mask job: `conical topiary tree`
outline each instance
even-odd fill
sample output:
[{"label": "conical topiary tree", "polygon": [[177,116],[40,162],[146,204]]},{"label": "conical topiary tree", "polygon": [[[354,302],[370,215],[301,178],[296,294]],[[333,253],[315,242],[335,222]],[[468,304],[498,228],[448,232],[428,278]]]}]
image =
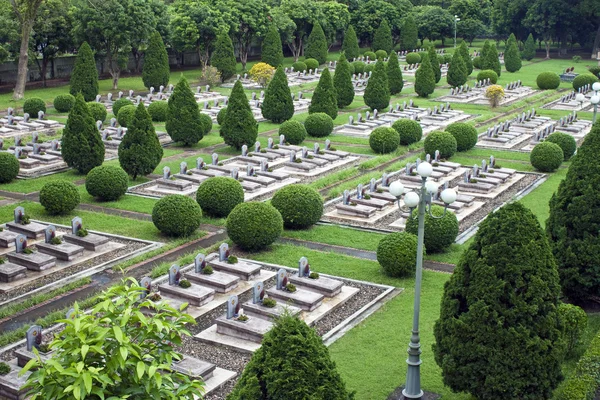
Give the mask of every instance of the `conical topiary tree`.
[{"label": "conical topiary tree", "polygon": [[387,66],[387,75],[390,94],[393,95],[397,94],[401,92],[403,88],[403,78],[401,69],[399,65],[398,58],[395,52],[392,52],[390,55]]},{"label": "conical topiary tree", "polygon": [[284,59],[281,38],[276,26],[272,24],[269,29],[264,39],[262,44],[261,57],[261,61],[266,63],[276,68],[282,64]]},{"label": "conical topiary tree", "polygon": [[308,110],[310,114],[315,113],[325,113],[333,119],[337,117],[338,112],[337,97],[337,93],[334,87],[330,72],[326,67],[322,73],[317,86],[313,94],[310,105]]},{"label": "conical topiary tree", "polygon": [[173,92],[169,98],[165,127],[167,132],[173,141],[177,142],[181,142],[185,145],[188,146],[198,143],[208,131],[201,120],[199,108],[193,93],[186,79],[182,76],[180,80],[175,87]]},{"label": "conical topiary tree", "polygon": [[391,31],[390,27],[386,19],[383,19],[379,26],[374,34],[372,46],[373,51],[384,50],[388,55],[393,49],[393,43]]},{"label": "conical topiary tree", "polygon": [[275,123],[281,123],[292,118],[294,111],[293,101],[285,72],[282,66],[279,66],[274,75],[266,90],[264,100],[262,104],[262,113],[263,117]]},{"label": "conical topiary tree", "polygon": [[104,160],[105,152],[104,144],[88,107],[81,93],[76,96],[75,102],[69,113],[67,121],[63,132],[61,144],[61,155],[68,166],[75,169],[82,174],[86,174],[93,168],[102,164]]},{"label": "conical topiary tree", "polygon": [[549,236],[554,255],[557,261],[563,292],[570,298],[577,301],[599,296],[600,290],[600,272],[598,261],[600,257],[600,242],[598,238],[598,228],[600,220],[600,165],[597,161],[597,156],[600,149],[600,122],[596,122],[575,155],[572,159],[565,179],[561,182],[557,191],[553,196],[550,202],[550,214],[546,224],[546,230]]},{"label": "conical topiary tree", "polygon": [[264,337],[261,347],[254,353],[233,390],[228,396],[226,400],[249,400],[287,399],[292,400],[309,399],[348,400],[353,397],[347,392],[344,382],[336,370],[335,363],[331,360],[327,348],[314,330],[297,318],[287,314],[276,320],[275,325]]},{"label": "conical topiary tree", "polygon": [[350,66],[343,52],[342,52],[337,63],[333,79],[333,85],[336,91],[337,97],[337,104],[338,108],[342,108],[351,104],[355,95],[354,88],[350,71]]},{"label": "conical topiary tree", "polygon": [[485,56],[482,55],[481,62],[482,70],[492,70],[496,72],[499,77],[501,73],[501,66],[495,43],[489,44],[489,48],[486,52]]},{"label": "conical topiary tree", "polygon": [[488,68],[483,68],[483,60],[485,60],[490,50],[490,45],[491,47],[489,40],[485,40],[485,41],[480,53],[480,57],[482,65],[482,68],[480,69],[484,70]]},{"label": "conical topiary tree", "polygon": [[235,74],[237,66],[232,40],[226,32],[222,32],[217,38],[214,50],[211,57],[211,65],[216,68],[220,73],[222,82],[230,78]]},{"label": "conical topiary tree", "polygon": [[511,33],[507,42],[506,50],[504,56],[504,63],[505,67],[508,72],[516,72],[520,70],[522,66],[522,63],[515,35]]},{"label": "conical topiary tree", "polygon": [[401,32],[401,46],[402,50],[413,50],[417,48],[418,42],[418,31],[417,26],[413,17],[410,14],[405,20]]},{"label": "conical topiary tree", "polygon": [[441,304],[440,318],[434,325],[436,343],[433,347],[436,362],[441,367],[444,384],[457,392],[468,392],[476,399],[549,399],[562,377],[561,372],[562,339],[559,329],[557,308],[559,301],[560,289],[556,264],[546,237],[535,215],[521,204],[512,203],[489,215],[482,223],[471,244],[465,252],[445,286]]},{"label": "conical topiary tree", "polygon": [[73,71],[70,80],[70,87],[69,91],[74,97],[80,92],[86,101],[93,101],[99,92],[98,77],[94,55],[91,48],[87,42],[83,42],[78,51]]},{"label": "conical topiary tree", "polygon": [[524,50],[522,54],[522,58],[526,60],[531,60],[535,57],[536,53],[535,41],[532,34],[530,33],[524,44]]},{"label": "conical topiary tree", "polygon": [[359,50],[358,41],[355,30],[351,24],[349,26],[345,33],[342,46],[342,52],[344,53],[348,60],[352,60],[359,56]]},{"label": "conical topiary tree", "polygon": [[433,45],[428,48],[429,61],[430,61],[435,78],[435,82],[438,83],[441,79],[442,74],[441,71],[441,66],[436,53]]},{"label": "conical topiary tree", "polygon": [[255,143],[258,133],[258,124],[255,119],[252,112],[242,84],[238,79],[235,83],[230,96],[225,119],[220,129],[221,134],[226,144],[239,150],[244,144],[251,147]]},{"label": "conical topiary tree", "polygon": [[447,72],[447,82],[451,87],[455,87],[460,86],[465,84],[467,80],[467,71],[463,60],[461,55],[459,51],[456,51],[453,55],[450,65]]},{"label": "conical topiary tree", "polygon": [[435,88],[435,76],[429,60],[429,56],[425,55],[422,59],[420,65],[415,74],[415,86],[414,91],[421,97],[427,97],[434,92]]},{"label": "conical topiary tree", "polygon": [[328,47],[326,38],[323,30],[320,24],[318,22],[314,24],[310,34],[308,37],[305,50],[304,55],[306,59],[312,58],[317,60],[319,64],[323,64],[327,61]]},{"label": "conical topiary tree", "polygon": [[124,137],[119,146],[118,151],[119,162],[122,169],[126,171],[134,180],[139,176],[144,176],[150,174],[158,166],[162,159],[163,155],[163,149],[156,134],[154,126],[144,104],[141,102],[138,106],[130,124],[129,123],[127,133]]},{"label": "conical topiary tree", "polygon": [[158,89],[159,87],[168,85],[170,75],[169,60],[167,52],[161,36],[158,32],[154,32],[150,37],[148,48],[144,54],[144,62],[142,72],[142,79],[145,87],[149,89],[151,87]]},{"label": "conical topiary tree", "polygon": [[389,106],[390,98],[390,92],[387,74],[385,64],[381,59],[376,62],[375,68],[371,76],[368,80],[363,97],[365,104],[373,110],[383,111]]},{"label": "conical topiary tree", "polygon": [[473,71],[473,64],[471,56],[469,53],[469,50],[467,45],[465,41],[463,40],[457,50],[460,54],[463,60],[466,69],[467,77],[470,76]]}]

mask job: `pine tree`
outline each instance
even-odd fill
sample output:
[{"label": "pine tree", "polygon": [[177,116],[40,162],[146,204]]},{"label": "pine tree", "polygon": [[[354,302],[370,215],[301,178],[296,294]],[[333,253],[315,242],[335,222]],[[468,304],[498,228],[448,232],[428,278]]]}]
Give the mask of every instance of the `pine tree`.
[{"label": "pine tree", "polygon": [[467,80],[467,71],[462,57],[459,51],[456,51],[453,55],[447,74],[447,82],[451,87],[455,87],[460,86],[465,84]]},{"label": "pine tree", "polygon": [[487,40],[485,41],[479,56],[481,61],[482,66],[481,70],[484,70],[488,68],[483,68],[484,61],[486,58],[490,50],[490,45],[491,47],[489,40]]},{"label": "pine tree", "polygon": [[465,252],[445,286],[440,308],[440,318],[434,325],[436,343],[433,347],[436,362],[441,367],[445,385],[457,392],[468,392],[476,399],[549,399],[562,377],[561,372],[562,340],[558,322],[559,318],[557,310],[560,292],[556,264],[546,237],[535,215],[521,204],[511,203],[491,214],[482,222],[473,242]]},{"label": "pine tree", "polygon": [[375,68],[372,75],[368,80],[363,97],[365,104],[373,110],[383,111],[389,106],[390,98],[390,91],[388,79],[384,62],[381,59],[376,62]]},{"label": "pine tree", "polygon": [[350,61],[359,56],[359,50],[358,41],[355,30],[351,24],[345,33],[342,46],[342,50],[349,61]]},{"label": "pine tree", "polygon": [[69,92],[74,96],[81,92],[86,102],[87,101],[93,101],[99,92],[98,77],[98,73],[96,68],[96,64],[92,50],[88,43],[84,42],[79,48],[72,75],[70,81],[70,88]]},{"label": "pine tree", "polygon": [[401,32],[401,46],[402,50],[413,50],[417,48],[418,42],[418,31],[417,26],[413,17],[410,14],[405,20]]},{"label": "pine tree", "polygon": [[279,66],[274,75],[266,90],[264,100],[262,106],[262,113],[263,117],[275,123],[281,123],[292,118],[294,111],[293,101],[285,72],[282,66]]},{"label": "pine tree", "polygon": [[501,66],[496,46],[493,42],[489,47],[489,51],[486,54],[485,58],[482,58],[482,70],[494,70],[500,78],[501,72]]},{"label": "pine tree", "polygon": [[322,112],[328,114],[332,119],[336,118],[338,113],[337,96],[336,88],[334,88],[332,79],[329,71],[326,67],[322,73],[317,86],[313,94],[310,105],[308,110],[310,114]]},{"label": "pine tree", "polygon": [[317,22],[313,27],[311,32],[307,40],[306,47],[304,53],[305,59],[312,58],[317,60],[320,64],[324,64],[327,60],[328,51],[328,47],[325,35],[321,25]]},{"label": "pine tree", "polygon": [[76,96],[75,102],[69,113],[65,128],[63,129],[61,155],[68,166],[76,169],[79,173],[86,174],[93,168],[102,164],[104,160],[105,152],[104,144],[88,107],[81,93]]},{"label": "pine tree", "polygon": [[526,60],[531,60],[535,57],[536,53],[535,41],[531,33],[530,33],[524,45],[524,52],[523,50],[522,58]]},{"label": "pine tree", "polygon": [[190,146],[199,142],[203,137],[206,132],[206,128],[201,120],[199,108],[193,93],[186,79],[182,76],[180,80],[175,87],[173,92],[169,98],[168,103],[167,116],[165,126],[167,132],[173,141],[177,142],[181,142],[186,146]]},{"label": "pine tree", "polygon": [[145,87],[149,89],[151,87],[157,89],[161,86],[167,86],[168,84],[170,75],[169,60],[167,52],[161,36],[158,32],[154,32],[150,37],[148,48],[144,54],[144,62],[142,72],[142,79]]},{"label": "pine tree", "polygon": [[266,63],[276,68],[282,64],[284,59],[281,38],[276,26],[272,24],[269,29],[266,35],[262,44],[261,61]]},{"label": "pine tree", "polygon": [[463,60],[466,69],[467,77],[470,76],[473,71],[473,64],[471,56],[469,53],[469,50],[467,45],[465,41],[463,40],[460,45],[457,51],[459,52]]},{"label": "pine tree", "polygon": [[222,82],[223,82],[230,78],[235,74],[237,66],[232,40],[226,32],[222,32],[217,38],[214,50],[211,57],[211,65],[216,68],[220,73]]},{"label": "pine tree", "polygon": [[420,65],[415,74],[415,86],[414,91],[421,97],[427,97],[434,92],[435,88],[435,76],[428,55],[425,55],[422,59]]},{"label": "pine tree", "polygon": [[119,146],[118,151],[119,162],[122,169],[126,171],[134,180],[139,176],[144,176],[150,174],[158,166],[162,159],[163,155],[163,149],[160,144],[150,117],[143,103],[140,103],[137,108],[127,132]]},{"label": "pine tree", "polygon": [[258,124],[255,120],[242,85],[241,81],[237,80],[235,83],[230,96],[226,116],[220,131],[225,143],[240,150],[243,145],[251,146],[255,143],[258,133]]},{"label": "pine tree", "polygon": [[403,78],[401,69],[399,65],[397,54],[393,51],[390,55],[387,66],[387,73],[389,89],[391,95],[397,94],[401,92],[403,88]]},{"label": "pine tree", "polygon": [[520,70],[522,66],[521,58],[516,39],[514,34],[511,33],[510,37],[507,41],[507,47],[504,56],[504,63],[505,67],[508,72],[516,72]]},{"label": "pine tree", "polygon": [[435,82],[438,83],[441,79],[442,74],[441,71],[441,66],[433,45],[428,48],[429,60],[431,64],[435,77]]},{"label": "pine tree", "polygon": [[375,32],[373,39],[372,47],[373,51],[384,50],[388,55],[393,49],[393,43],[391,31],[390,27],[386,19],[383,19],[379,26]]},{"label": "pine tree", "polygon": [[333,85],[337,94],[337,104],[338,108],[342,108],[351,104],[354,99],[355,94],[350,71],[350,66],[343,52],[342,52],[337,63],[333,79]]}]

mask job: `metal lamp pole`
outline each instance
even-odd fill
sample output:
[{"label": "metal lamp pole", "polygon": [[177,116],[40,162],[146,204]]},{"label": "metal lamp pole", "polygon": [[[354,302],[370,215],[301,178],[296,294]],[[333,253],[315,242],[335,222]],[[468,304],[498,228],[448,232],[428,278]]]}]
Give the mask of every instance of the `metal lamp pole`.
[{"label": "metal lamp pole", "polygon": [[456,14],[454,17],[454,48],[456,48],[457,40],[457,22],[461,20],[460,19]]},{"label": "metal lamp pole", "polygon": [[600,96],[598,92],[600,91],[600,82],[596,82],[592,85],[592,89],[593,89],[595,93],[594,94],[590,99],[590,101],[594,108],[593,109],[593,123],[597,122],[596,121],[598,105],[600,102]]}]

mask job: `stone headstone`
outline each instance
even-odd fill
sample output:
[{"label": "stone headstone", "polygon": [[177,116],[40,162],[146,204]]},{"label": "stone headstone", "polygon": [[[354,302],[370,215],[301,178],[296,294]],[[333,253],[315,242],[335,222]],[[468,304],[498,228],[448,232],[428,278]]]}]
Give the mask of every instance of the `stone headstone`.
[{"label": "stone headstone", "polygon": [[212,163],[212,165],[218,165],[219,159],[218,154],[216,153],[212,153],[211,157]]},{"label": "stone headstone", "polygon": [[74,217],[71,222],[71,226],[72,232],[73,235],[77,235],[77,234],[81,228],[82,230],[82,219],[79,217]]},{"label": "stone headstone", "polygon": [[296,154],[295,150],[291,150],[290,155],[290,162],[294,162],[296,159]]},{"label": "stone headstone", "polygon": [[187,174],[188,169],[187,164],[188,163],[184,161],[180,163],[180,169],[179,173],[183,175]]},{"label": "stone headstone", "polygon": [[491,168],[494,168],[495,166],[495,159],[493,155],[491,157],[490,155],[490,160],[489,164]]},{"label": "stone headstone", "polygon": [[357,199],[363,199],[364,197],[364,191],[363,186],[362,184],[358,184],[357,187]]},{"label": "stone headstone", "polygon": [[52,240],[56,235],[56,229],[54,225],[50,225],[44,230],[45,238],[45,243],[50,243]]},{"label": "stone headstone", "polygon": [[276,289],[279,290],[284,290],[288,283],[288,275],[286,270],[282,268],[278,270],[276,278]]},{"label": "stone headstone", "polygon": [[173,264],[169,269],[168,277],[169,281],[169,285],[176,286],[178,286],[180,282],[181,276],[180,268],[179,265]]},{"label": "stone headstone", "polygon": [[39,112],[38,110],[38,120],[42,120],[44,119],[45,115],[44,111],[40,110]]},{"label": "stone headstone", "polygon": [[255,176],[255,171],[254,166],[250,165],[252,164],[247,164],[246,173],[247,176]]},{"label": "stone headstone", "polygon": [[389,187],[390,182],[389,179],[390,179],[387,173],[383,173],[382,176],[381,185],[384,187]]},{"label": "stone headstone", "polygon": [[267,161],[265,160],[261,160],[260,165],[260,171],[263,172],[267,172],[269,167]]},{"label": "stone headstone", "polygon": [[325,144],[325,149],[329,151],[331,147],[331,141],[328,139],[326,139]]},{"label": "stone headstone", "polygon": [[33,152],[35,155],[39,155],[41,151],[41,148],[40,144],[36,143],[33,143]]},{"label": "stone headstone", "polygon": [[282,133],[279,137],[279,145],[285,145],[285,137]]},{"label": "stone headstone", "polygon": [[100,102],[101,100],[101,96],[99,93],[95,98],[95,102]]},{"label": "stone headstone", "polygon": [[27,123],[28,122],[29,122],[30,117],[29,113],[24,113],[23,118],[23,122]]},{"label": "stone headstone", "polygon": [[440,154],[439,150],[436,150],[434,154],[434,160],[435,162],[439,162],[440,160]]},{"label": "stone headstone", "polygon": [[239,300],[237,295],[233,295],[229,297],[227,305],[227,313],[226,315],[227,319],[231,319],[239,316],[240,307]]},{"label": "stone headstone", "polygon": [[310,266],[306,257],[301,257],[298,264],[298,276],[301,277],[309,277],[311,272],[310,270]]},{"label": "stone headstone", "polygon": [[272,138],[268,138],[267,143],[267,148],[269,149],[273,149],[274,143],[273,139]]},{"label": "stone headstone", "polygon": [[3,150],[4,142],[4,141],[1,137],[0,139],[0,150]]},{"label": "stone headstone", "polygon": [[239,178],[239,172],[238,168],[233,168],[231,171],[231,178],[238,180]]},{"label": "stone headstone", "polygon": [[313,148],[314,155],[315,154],[319,154],[320,150],[320,146],[318,142],[315,142]]},{"label": "stone headstone", "polygon": [[344,190],[344,191],[342,195],[342,201],[344,205],[349,205],[350,203],[350,193],[348,190]]},{"label": "stone headstone", "polygon": [[19,234],[15,239],[15,249],[16,253],[23,253],[24,249],[27,248],[28,242],[27,244],[27,239],[25,235]]},{"label": "stone headstone", "polygon": [[18,159],[20,159],[22,155],[22,148],[20,147],[15,147],[14,154],[14,156]]},{"label": "stone headstone", "polygon": [[39,133],[37,132],[33,132],[32,135],[32,143],[38,143],[39,137]]},{"label": "stone headstone", "polygon": [[194,259],[194,271],[197,273],[202,273],[206,265],[205,255],[201,253],[198,253]]},{"label": "stone headstone", "polygon": [[376,192],[377,188],[377,183],[375,179],[376,178],[371,178],[371,179],[369,183],[369,192]]},{"label": "stone headstone", "polygon": [[198,157],[196,161],[196,168],[199,169],[199,170],[204,168],[205,167],[205,163],[203,159],[200,157]]},{"label": "stone headstone", "polygon": [[225,261],[228,259],[229,255],[229,247],[227,243],[222,243],[219,247],[219,260],[221,261]]},{"label": "stone headstone", "polygon": [[170,179],[171,175],[170,167],[166,166],[163,169],[163,179],[167,179],[166,180]]},{"label": "stone headstone", "polygon": [[263,301],[265,293],[264,287],[264,283],[260,281],[257,281],[253,286],[253,295],[252,300],[253,298],[253,304],[259,304]]},{"label": "stone headstone", "polygon": [[25,211],[23,207],[21,206],[19,206],[14,209],[14,223],[21,223],[22,219],[22,218],[25,214]]},{"label": "stone headstone", "polygon": [[18,147],[23,146],[22,139],[21,135],[16,135],[14,139],[15,143],[15,146]]},{"label": "stone headstone", "polygon": [[103,125],[102,121],[98,120],[97,122],[96,120],[96,127],[98,131],[102,130],[102,125]]},{"label": "stone headstone", "polygon": [[261,150],[261,145],[259,141],[257,141],[255,142],[254,151],[255,153],[259,153]]},{"label": "stone headstone", "polygon": [[42,343],[43,337],[42,331],[42,327],[38,325],[33,325],[26,331],[26,347],[27,351],[32,351],[34,347],[38,350]]},{"label": "stone headstone", "polygon": [[7,110],[7,115],[12,116],[14,116],[14,108],[10,107]]},{"label": "stone headstone", "polygon": [[143,299],[149,294],[151,293],[152,287],[152,279],[147,276],[142,278],[140,282],[140,286],[144,289],[140,295],[140,298]]},{"label": "stone headstone", "polygon": [[70,308],[65,315],[65,318],[68,320],[73,320],[77,316],[76,312],[74,308]]},{"label": "stone headstone", "polygon": [[301,150],[301,154],[302,158],[308,158],[309,154],[308,155],[308,150],[306,146],[303,146]]},{"label": "stone headstone", "polygon": [[244,144],[241,149],[242,151],[241,155],[244,157],[247,157],[248,155],[248,149],[247,145]]}]

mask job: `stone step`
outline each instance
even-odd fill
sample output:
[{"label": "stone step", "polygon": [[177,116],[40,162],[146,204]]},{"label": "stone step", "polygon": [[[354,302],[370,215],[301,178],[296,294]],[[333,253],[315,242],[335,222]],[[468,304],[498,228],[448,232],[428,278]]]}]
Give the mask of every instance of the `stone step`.
[{"label": "stone step", "polygon": [[15,245],[15,240],[19,234],[18,233],[9,231],[5,229],[1,232],[0,233],[0,247],[7,248],[16,246]]}]

